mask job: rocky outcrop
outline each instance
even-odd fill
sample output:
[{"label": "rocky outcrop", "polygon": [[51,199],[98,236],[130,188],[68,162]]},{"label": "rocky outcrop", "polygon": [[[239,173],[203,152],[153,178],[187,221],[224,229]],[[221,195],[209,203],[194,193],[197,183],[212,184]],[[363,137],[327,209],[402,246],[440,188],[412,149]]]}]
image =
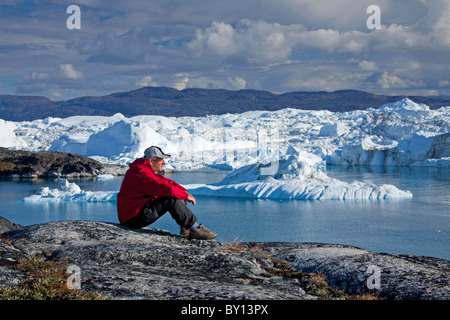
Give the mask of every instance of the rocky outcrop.
[{"label": "rocky outcrop", "polygon": [[103,164],[95,160],[88,157],[70,153],[58,152],[37,152],[17,150],[10,150],[6,148],[0,147],[0,177],[20,177],[24,178],[45,177],[82,177],[97,176],[103,174],[121,175],[125,173],[127,167],[117,165]]},{"label": "rocky outcrop", "polygon": [[298,285],[297,281],[276,277],[271,277],[252,259],[246,255],[218,249],[220,245],[217,241],[191,241],[161,230],[151,229],[131,230],[115,224],[89,221],[62,221],[25,227],[4,233],[2,238],[7,239],[8,247],[17,249],[27,257],[45,252],[53,260],[60,261],[68,259],[70,263],[79,267],[82,279],[81,287],[85,290],[101,293],[113,299],[312,299]]},{"label": "rocky outcrop", "polygon": [[295,268],[305,272],[320,273],[326,278],[329,284],[352,294],[360,294],[370,292],[377,292],[382,298],[400,300],[450,300],[450,261],[431,257],[407,255],[397,255],[385,253],[375,253],[359,248],[349,246],[314,243],[303,243],[299,244],[285,243],[265,243],[262,247],[272,252],[275,257],[288,261]]},{"label": "rocky outcrop", "polygon": [[[8,224],[14,228],[3,233],[0,242],[0,287],[11,286],[21,281],[23,275],[11,267],[21,257],[29,258],[35,255],[44,253],[47,259],[55,261],[68,261],[79,268],[81,279],[81,288],[87,291],[101,293],[112,299],[228,299],[267,300],[318,299],[314,295],[306,293],[298,279],[268,272],[269,260],[258,258],[250,251],[239,251],[225,250],[218,241],[188,240],[161,230],[146,228],[138,230],[128,229],[116,224],[90,221],[60,221],[24,227]],[[368,266],[375,265],[381,269],[381,295],[391,299],[449,299],[449,261],[430,258],[376,254],[354,247],[320,244],[286,243],[257,243],[252,245],[268,252],[279,261],[289,262],[293,267],[313,272],[322,271],[329,282],[350,292],[367,291]]]},{"label": "rocky outcrop", "polygon": [[0,235],[5,232],[8,231],[18,229],[22,227],[23,226],[14,223],[0,216]]},{"label": "rocky outcrop", "polygon": [[[5,287],[9,287],[17,285],[23,278],[23,276],[20,272],[13,269],[14,264],[21,258],[25,257],[24,252],[18,249],[13,246],[4,238],[0,236],[0,288]],[[5,232],[21,228],[21,226],[13,223],[6,219],[0,216],[0,235]]]}]

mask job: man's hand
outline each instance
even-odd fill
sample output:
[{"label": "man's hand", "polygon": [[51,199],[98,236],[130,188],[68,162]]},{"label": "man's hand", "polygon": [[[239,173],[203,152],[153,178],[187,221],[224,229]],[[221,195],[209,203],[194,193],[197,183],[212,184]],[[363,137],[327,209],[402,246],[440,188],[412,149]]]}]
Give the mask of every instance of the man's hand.
[{"label": "man's hand", "polygon": [[195,205],[196,203],[196,201],[194,197],[190,194],[188,194],[188,198],[185,200],[184,201],[187,206],[188,201],[189,202]]}]

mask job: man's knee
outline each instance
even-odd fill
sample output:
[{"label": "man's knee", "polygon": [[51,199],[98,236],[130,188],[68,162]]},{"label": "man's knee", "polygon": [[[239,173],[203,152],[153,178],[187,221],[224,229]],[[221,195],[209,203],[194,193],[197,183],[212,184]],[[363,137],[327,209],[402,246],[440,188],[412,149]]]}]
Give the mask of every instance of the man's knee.
[{"label": "man's knee", "polygon": [[164,199],[165,207],[169,209],[169,210],[172,208],[176,210],[183,209],[184,206],[185,208],[185,205],[183,201],[177,198],[172,197],[168,197]]}]

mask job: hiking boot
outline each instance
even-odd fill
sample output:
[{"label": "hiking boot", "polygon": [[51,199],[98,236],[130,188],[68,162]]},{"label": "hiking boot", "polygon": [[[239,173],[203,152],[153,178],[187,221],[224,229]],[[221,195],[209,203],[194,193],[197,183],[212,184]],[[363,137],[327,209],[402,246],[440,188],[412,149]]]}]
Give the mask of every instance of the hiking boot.
[{"label": "hiking boot", "polygon": [[200,226],[194,231],[190,230],[189,238],[192,239],[197,239],[206,240],[213,239],[218,236],[217,235],[216,233],[212,232],[204,227],[201,223]]},{"label": "hiking boot", "polygon": [[190,233],[190,230],[185,228],[186,227],[181,226],[180,231],[180,236],[185,238],[189,237]]}]

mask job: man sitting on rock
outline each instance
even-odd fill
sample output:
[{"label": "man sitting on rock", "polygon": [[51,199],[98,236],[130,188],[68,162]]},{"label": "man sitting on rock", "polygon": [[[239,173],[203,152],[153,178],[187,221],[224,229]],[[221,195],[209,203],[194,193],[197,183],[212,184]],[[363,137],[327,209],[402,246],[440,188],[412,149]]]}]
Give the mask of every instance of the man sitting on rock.
[{"label": "man sitting on rock", "polygon": [[162,171],[165,160],[171,156],[166,154],[158,147],[152,146],[145,150],[144,158],[140,158],[129,164],[129,168],[126,173],[122,182],[120,190],[117,197],[117,205],[118,217],[121,225],[131,228],[142,228],[154,222],[168,211],[181,228],[180,235],[186,237],[193,239],[211,239],[216,238],[217,234],[207,229],[202,225],[197,224],[197,218],[187,206],[187,201],[195,205],[196,201],[194,197],[187,192],[185,188],[173,181],[164,177],[157,173]]}]

